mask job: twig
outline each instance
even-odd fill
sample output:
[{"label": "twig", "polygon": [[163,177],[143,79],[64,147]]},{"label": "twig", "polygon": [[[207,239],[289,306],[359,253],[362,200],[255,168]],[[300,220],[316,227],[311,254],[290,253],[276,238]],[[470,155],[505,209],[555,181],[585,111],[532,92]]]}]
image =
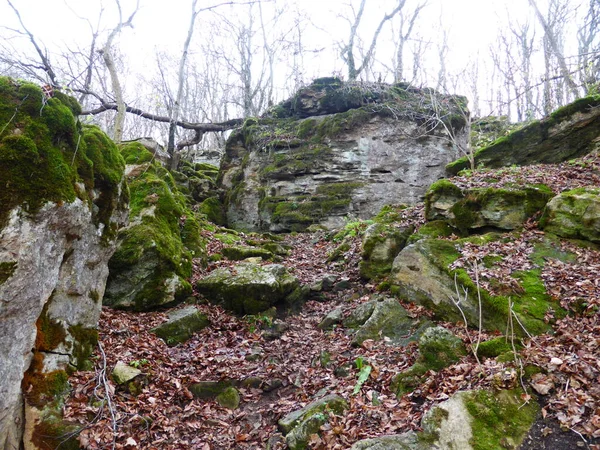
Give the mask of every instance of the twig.
[{"label": "twig", "polygon": [[104,351],[103,346],[99,340],[98,346],[102,355],[102,368],[99,374],[99,379],[105,391],[107,405],[111,416],[112,432],[113,430],[112,450],[114,450],[116,446],[117,427],[117,423],[116,416],[111,397],[110,386],[106,376],[107,366],[106,359],[106,355]]}]

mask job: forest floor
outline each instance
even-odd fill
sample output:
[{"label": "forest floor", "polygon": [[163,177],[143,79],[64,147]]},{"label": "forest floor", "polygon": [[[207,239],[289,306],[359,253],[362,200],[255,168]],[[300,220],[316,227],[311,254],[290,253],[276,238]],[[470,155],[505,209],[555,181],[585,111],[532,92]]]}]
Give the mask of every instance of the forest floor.
[{"label": "forest floor", "polygon": [[[300,408],[322,393],[335,393],[347,399],[349,408],[343,416],[333,417],[311,441],[311,449],[346,449],[360,439],[419,429],[423,413],[459,390],[491,387],[495,375],[532,362],[546,370],[548,375],[538,378],[523,401],[537,401],[536,391],[549,391],[539,399],[543,411],[522,448],[529,450],[548,448],[556,450],[577,448],[600,449],[600,253],[595,247],[582,248],[566,243],[578,255],[575,262],[549,267],[545,277],[546,287],[569,310],[571,299],[587,298],[586,314],[571,314],[554,324],[554,334],[527,338],[519,362],[500,363],[491,358],[478,363],[472,354],[438,373],[430,371],[424,383],[411,394],[398,398],[389,390],[391,377],[411,366],[417,357],[417,344],[397,348],[382,341],[368,340],[358,347],[351,345],[352,337],[342,326],[324,332],[316,326],[328,312],[342,306],[345,316],[377,292],[375,284],[366,283],[357,275],[361,241],[357,237],[341,262],[327,262],[336,245],[323,234],[288,235],[285,240],[293,249],[282,262],[302,283],[309,284],[329,273],[351,281],[348,290],[327,293],[324,301],[308,301],[299,313],[282,318],[288,329],[275,339],[266,332],[270,321],[265,317],[236,317],[216,306],[199,303],[198,308],[209,317],[211,325],[184,343],[171,348],[148,330],[165,321],[167,312],[131,313],[103,308],[99,329],[102,350],[95,353],[96,371],[79,372],[70,380],[74,388],[65,408],[65,418],[86,425],[78,439],[86,449],[157,449],[264,449],[269,438],[278,439],[277,421],[286,414]],[[497,183],[509,178],[517,182],[544,182],[557,191],[584,185],[600,185],[600,158],[596,157],[585,167],[557,166],[555,171],[507,170]],[[258,388],[240,388],[241,405],[232,411],[211,400],[195,399],[188,388],[192,383],[210,380],[242,380],[255,376],[263,382]],[[107,374],[118,361],[139,367],[145,375],[145,385],[137,396],[112,385]],[[503,265],[517,264],[524,247],[542,233],[533,221],[507,249],[493,248],[504,256]],[[468,329],[459,323],[440,323],[468,343],[494,336]],[[366,361],[374,370],[355,395],[358,379],[357,361]],[[454,179],[466,185],[485,184],[486,173],[469,178]],[[415,317],[429,314],[423,308],[398,300]],[[206,268],[196,267],[195,278],[231,262],[221,261]],[[408,210],[407,220],[422,221],[422,207]],[[346,365],[351,367],[347,376],[337,376],[334,369]],[[209,249],[218,253],[220,241],[213,239]],[[272,448],[284,448],[276,443]]]}]

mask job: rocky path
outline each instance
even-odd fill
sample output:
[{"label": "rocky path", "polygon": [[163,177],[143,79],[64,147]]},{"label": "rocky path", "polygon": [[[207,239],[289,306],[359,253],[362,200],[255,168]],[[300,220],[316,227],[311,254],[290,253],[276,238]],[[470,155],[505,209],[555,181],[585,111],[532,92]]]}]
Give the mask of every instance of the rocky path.
[{"label": "rocky path", "polygon": [[[306,286],[327,278],[332,284],[315,300],[308,301],[297,315],[236,317],[197,298],[197,308],[209,318],[211,325],[184,343],[170,348],[149,330],[166,320],[167,312],[129,313],[104,309],[100,325],[100,340],[103,350],[96,353],[96,371],[77,373],[72,382],[74,390],[65,408],[65,417],[86,426],[78,438],[85,448],[202,449],[285,449],[277,424],[278,420],[320,396],[333,393],[346,399],[349,407],[343,415],[333,417],[310,440],[309,449],[347,449],[360,439],[419,429],[424,412],[459,391],[490,386],[498,381],[499,374],[510,373],[515,363],[484,359],[480,365],[471,353],[445,369],[427,372],[422,384],[412,393],[398,398],[390,391],[391,377],[410,367],[418,356],[416,343],[395,347],[384,340],[368,339],[358,346],[352,344],[352,334],[342,325],[322,330],[318,325],[329,312],[340,309],[342,319],[375,295],[387,295],[359,278],[360,239],[354,238],[338,262],[328,260],[336,245],[323,234],[301,234],[285,237],[292,250],[281,262]],[[597,369],[589,370],[597,360],[600,337],[600,321],[597,312],[578,317],[569,316],[555,324],[555,335],[540,336],[526,343],[522,363],[535,363],[556,375],[537,379],[539,390],[546,384],[552,393],[542,398],[544,409],[522,449],[598,448],[598,437],[590,436],[600,425],[593,422],[600,412],[581,418],[581,411],[599,408]],[[545,282],[548,290],[558,298],[584,297],[600,305],[599,265],[600,251],[572,248],[579,258],[568,267],[552,267]],[[214,397],[199,399],[194,384],[219,381],[235,387],[240,397],[227,407]],[[143,372],[132,385],[115,387],[109,380],[109,372],[120,361]],[[461,324],[442,323],[468,345],[478,338],[476,331],[466,331]],[[547,172],[543,181],[550,184],[547,176],[570,187],[576,177],[560,169],[553,175]],[[195,278],[234,262],[219,259],[205,268],[197,267]],[[422,308],[402,303],[413,318],[428,316]],[[586,425],[591,434],[560,430],[556,417],[573,430]],[[507,169],[507,177],[536,177],[533,172],[514,173]],[[211,239],[210,252],[220,252],[222,243]],[[361,366],[370,365],[371,373],[361,382]],[[530,224],[522,240],[537,233],[535,224]],[[466,183],[483,183],[484,176],[462,181]],[[492,336],[482,333],[482,341]],[[516,259],[505,258],[505,265]]]}]

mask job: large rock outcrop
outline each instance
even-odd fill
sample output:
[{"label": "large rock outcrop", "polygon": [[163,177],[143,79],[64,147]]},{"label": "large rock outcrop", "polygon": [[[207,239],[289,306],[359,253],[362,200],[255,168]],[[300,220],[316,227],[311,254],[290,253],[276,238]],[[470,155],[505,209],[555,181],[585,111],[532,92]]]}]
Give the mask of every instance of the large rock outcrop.
[{"label": "large rock outcrop", "polygon": [[191,284],[187,281],[192,271],[192,258],[202,256],[204,243],[200,235],[200,218],[189,209],[187,199],[181,192],[172,174],[156,161],[151,153],[139,143],[133,142],[122,147],[122,153],[127,164],[126,171],[131,193],[131,221],[118,235],[118,249],[109,262],[110,274],[103,303],[114,308],[142,311],[181,301],[191,294]]},{"label": "large rock outcrop", "polygon": [[[580,99],[555,111],[549,116],[541,120],[537,120],[477,151],[474,156],[475,166],[494,168],[516,165],[521,166],[543,163],[547,164],[558,163],[586,155],[600,148],[600,141],[598,137],[600,133],[600,96],[596,95]],[[468,159],[464,157],[446,166],[450,174],[456,174],[461,170],[471,168]]]},{"label": "large rock outcrop", "polygon": [[[363,218],[374,216],[385,204],[414,203],[422,199],[429,185],[444,175],[445,165],[457,156],[456,144],[464,144],[467,138],[465,127],[465,98],[443,96],[431,90],[417,90],[404,85],[361,84],[343,83],[336,78],[317,80],[288,101],[274,107],[266,117],[247,119],[243,126],[232,134],[226,145],[226,154],[221,165],[220,184],[227,192],[225,200],[229,225],[239,229],[281,231],[302,230],[314,223],[337,228],[348,214]],[[451,130],[451,138],[446,130]]]},{"label": "large rock outcrop", "polygon": [[83,126],[75,119],[79,106],[73,99],[59,93],[49,99],[33,84],[0,78],[0,178],[3,184],[0,193],[0,381],[0,448],[54,448],[65,439],[65,425],[61,422],[60,409],[64,395],[69,390],[68,377],[75,369],[84,368],[97,340],[97,325],[108,272],[107,264],[114,251],[117,232],[127,219],[127,191],[123,184],[124,163],[114,143],[96,127]]}]

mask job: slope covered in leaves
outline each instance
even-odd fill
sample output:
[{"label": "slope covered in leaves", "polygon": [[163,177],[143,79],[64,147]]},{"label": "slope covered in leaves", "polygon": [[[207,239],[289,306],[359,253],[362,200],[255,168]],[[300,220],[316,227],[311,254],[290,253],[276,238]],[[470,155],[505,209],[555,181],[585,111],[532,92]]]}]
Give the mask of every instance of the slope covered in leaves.
[{"label": "slope covered in leaves", "polygon": [[[531,394],[544,393],[542,415],[548,422],[553,417],[566,429],[572,429],[561,448],[573,448],[585,439],[589,448],[597,450],[600,436],[600,348],[600,253],[596,247],[585,248],[566,242],[562,244],[577,257],[564,263],[553,260],[544,266],[543,277],[548,293],[558,299],[571,314],[560,320],[548,315],[555,333],[524,340],[524,349],[514,361],[503,362],[483,358],[479,363],[471,353],[445,370],[428,372],[422,384],[412,393],[398,399],[389,389],[392,376],[411,366],[417,357],[415,343],[401,348],[370,340],[355,348],[343,326],[324,332],[316,326],[324,315],[339,306],[346,315],[376,292],[376,286],[360,281],[356,267],[360,259],[360,236],[354,237],[338,263],[327,260],[337,244],[324,235],[304,234],[285,238],[293,249],[283,263],[306,285],[331,272],[352,282],[350,289],[327,293],[325,302],[308,301],[301,313],[283,319],[289,327],[279,338],[270,339],[266,330],[271,319],[264,317],[234,317],[214,305],[202,304],[197,307],[210,318],[211,324],[186,343],[170,348],[148,330],[165,320],[165,312],[133,314],[105,309],[101,317],[100,338],[103,351],[96,352],[96,371],[77,373],[71,398],[65,407],[66,417],[85,426],[78,439],[87,449],[114,448],[175,449],[263,449],[269,439],[278,434],[277,419],[307,404],[317,394],[336,393],[349,400],[349,410],[341,417],[333,417],[311,441],[310,449],[346,449],[359,439],[418,429],[423,413],[459,390],[493,386],[525,384]],[[600,185],[600,157],[592,156],[561,165],[475,172],[452,180],[466,187],[543,182],[556,192],[581,186]],[[491,279],[510,280],[506,276],[530,263],[527,256],[542,234],[533,220],[522,233],[512,234],[507,242],[463,247],[457,265],[471,257],[497,256],[498,264],[479,274],[484,287]],[[188,388],[193,382],[254,379],[250,387],[240,388],[241,407],[233,411],[219,406],[218,402],[195,399]],[[107,375],[118,360],[139,367],[147,379],[137,397],[114,386]],[[443,323],[469,345],[493,337],[457,324]],[[422,224],[422,207],[398,210],[398,221]],[[358,380],[357,361],[364,361],[373,367],[369,377],[354,395]],[[518,376],[521,368],[533,364],[544,370],[530,378]],[[542,429],[537,445],[560,432],[550,425]],[[232,262],[219,260],[207,268],[196,267],[196,277]],[[413,316],[427,315],[427,311],[401,301]],[[218,252],[222,244],[207,232],[211,251]],[[346,367],[347,377],[335,369]],[[533,396],[526,395],[522,401],[535,401]]]}]

